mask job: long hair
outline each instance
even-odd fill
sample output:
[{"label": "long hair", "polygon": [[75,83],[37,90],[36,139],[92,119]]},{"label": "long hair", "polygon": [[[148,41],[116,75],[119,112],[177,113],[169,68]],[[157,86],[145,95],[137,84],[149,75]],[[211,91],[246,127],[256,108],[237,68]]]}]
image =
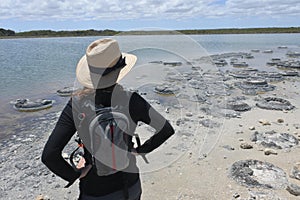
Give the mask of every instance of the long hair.
[{"label": "long hair", "polygon": [[111,92],[115,89],[118,89],[118,91],[123,91],[124,89],[121,85],[117,83],[117,84],[111,86],[107,88],[99,89],[93,89],[85,87],[81,88],[83,89],[78,90],[72,94],[72,97],[75,96],[79,98],[79,99],[83,99],[82,98],[91,94],[96,93],[97,90],[101,90],[103,92]]},{"label": "long hair", "polygon": [[96,90],[94,89],[89,88],[85,87],[82,87],[84,88],[78,90],[72,94],[72,97],[76,96],[77,97],[80,99],[82,99],[84,97],[96,92]]}]

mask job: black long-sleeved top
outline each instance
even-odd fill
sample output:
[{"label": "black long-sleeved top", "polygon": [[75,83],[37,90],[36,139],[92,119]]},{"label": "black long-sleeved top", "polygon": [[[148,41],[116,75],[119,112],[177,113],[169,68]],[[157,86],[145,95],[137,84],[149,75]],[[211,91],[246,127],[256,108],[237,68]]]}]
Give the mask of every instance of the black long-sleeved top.
[{"label": "black long-sleeved top", "polygon": [[[165,142],[174,132],[174,130],[168,121],[161,115],[151,107],[151,105],[138,94],[125,91],[116,86],[117,90],[112,91],[96,90],[95,99],[95,104],[101,104],[105,106],[112,106],[118,104],[123,104],[123,106],[127,107],[128,113],[126,115],[129,117],[131,130],[134,132],[138,122],[141,121],[153,127],[156,131],[153,136],[144,142],[141,146],[136,149],[139,154],[147,154]],[[77,131],[75,120],[73,117],[72,104],[72,98],[64,108],[57,123],[44,148],[42,156],[42,162],[54,173],[70,183],[72,183],[80,176],[80,172],[74,170],[66,160],[62,156],[62,151],[66,145]],[[128,181],[129,186],[135,183],[139,179],[138,170],[135,157],[133,155],[130,161],[130,168],[135,169],[135,173],[119,172],[108,176],[98,176],[94,167],[92,169],[84,178],[80,179],[80,192],[92,196],[102,196],[118,190],[121,190],[123,186],[124,173],[126,173],[126,178]]]}]

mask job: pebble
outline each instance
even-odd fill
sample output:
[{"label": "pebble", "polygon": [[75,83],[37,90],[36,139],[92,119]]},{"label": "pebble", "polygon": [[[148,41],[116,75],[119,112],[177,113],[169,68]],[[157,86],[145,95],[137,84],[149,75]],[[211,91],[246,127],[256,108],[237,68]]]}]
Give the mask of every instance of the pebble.
[{"label": "pebble", "polygon": [[271,154],[275,155],[279,154],[273,149],[267,148],[265,149],[264,150],[264,154],[267,155],[271,155]]},{"label": "pebble", "polygon": [[168,106],[165,110],[166,114],[167,113],[171,112],[169,111],[170,109]]},{"label": "pebble", "polygon": [[284,121],[284,120],[280,118],[278,119],[277,120],[278,123],[283,123]]},{"label": "pebble", "polygon": [[249,127],[249,130],[255,130],[255,128],[256,127],[253,126]]},{"label": "pebble", "polygon": [[223,148],[224,148],[231,151],[235,150],[235,148],[229,145],[224,145]]},{"label": "pebble", "polygon": [[20,170],[23,170],[29,168],[30,166],[24,162],[19,163],[15,164],[15,167]]},{"label": "pebble", "polygon": [[187,117],[192,117],[194,115],[190,112],[189,112],[187,113],[186,114]]},{"label": "pebble", "polygon": [[260,123],[263,125],[270,125],[272,124],[268,121],[264,119],[260,119],[259,122]]},{"label": "pebble", "polygon": [[240,196],[240,194],[236,193],[234,193],[233,196],[235,198],[239,198]]},{"label": "pebble", "polygon": [[38,195],[35,200],[50,200],[50,198],[48,196]]},{"label": "pebble", "polygon": [[245,142],[243,143],[241,143],[240,146],[242,149],[252,149],[253,147],[253,145]]}]

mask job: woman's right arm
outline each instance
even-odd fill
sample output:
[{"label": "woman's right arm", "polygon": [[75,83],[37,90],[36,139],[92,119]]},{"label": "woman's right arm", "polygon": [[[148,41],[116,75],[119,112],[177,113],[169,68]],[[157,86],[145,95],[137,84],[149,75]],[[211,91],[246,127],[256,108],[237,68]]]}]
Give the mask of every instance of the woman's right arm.
[{"label": "woman's right arm", "polygon": [[72,137],[76,133],[76,128],[73,119],[72,104],[70,100],[62,112],[57,123],[48,140],[44,148],[42,155],[42,162],[54,173],[62,178],[67,181],[71,184],[80,176],[80,172],[74,170],[70,164],[62,157],[62,151]]},{"label": "woman's right arm", "polygon": [[152,136],[147,140],[140,146],[136,148],[137,153],[140,154],[146,154],[152,151],[158,147],[162,144],[170,137],[174,134],[174,130],[172,126],[167,119],[166,119],[158,112],[144,99],[139,95],[137,93],[133,93],[132,100],[131,102],[130,100],[130,107],[134,107],[135,113],[137,113],[137,115],[136,115],[132,113],[131,115],[136,123],[139,121],[141,121],[149,125],[155,129],[156,130],[153,136]]}]

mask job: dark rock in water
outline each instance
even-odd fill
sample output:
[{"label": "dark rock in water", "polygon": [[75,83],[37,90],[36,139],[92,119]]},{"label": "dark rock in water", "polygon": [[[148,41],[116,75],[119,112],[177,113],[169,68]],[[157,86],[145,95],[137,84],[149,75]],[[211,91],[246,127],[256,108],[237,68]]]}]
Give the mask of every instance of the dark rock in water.
[{"label": "dark rock in water", "polygon": [[164,65],[179,66],[183,65],[182,64],[182,62],[163,62]]},{"label": "dark rock in water", "polygon": [[34,100],[24,99],[18,99],[14,102],[12,102],[13,106],[13,108],[19,111],[30,111],[28,112],[43,110],[41,109],[46,109],[52,107],[52,106],[54,102],[53,100],[41,99]]},{"label": "dark rock in water", "polygon": [[267,65],[273,66],[278,64],[281,60],[280,58],[272,58],[271,61],[267,62]]},{"label": "dark rock in water", "polygon": [[274,51],[269,49],[267,50],[261,51],[264,53],[274,53],[272,52]]},{"label": "dark rock in water", "polygon": [[280,73],[282,74],[280,75],[285,76],[299,76],[299,73],[295,71],[285,71]]},{"label": "dark rock in water", "polygon": [[275,131],[271,131],[263,133],[260,133],[256,131],[251,137],[251,141],[253,142],[257,142],[264,146],[265,147],[270,148],[281,149],[285,149],[290,148],[294,146],[298,145],[299,142],[297,138],[292,135],[285,133],[276,133]]},{"label": "dark rock in water", "polygon": [[229,64],[227,62],[225,59],[214,59],[213,61],[216,66],[221,67]]},{"label": "dark rock in water", "polygon": [[79,89],[77,89],[73,87],[64,87],[63,89],[57,90],[57,94],[60,96],[70,96],[75,92],[78,90]]},{"label": "dark rock in water", "polygon": [[275,97],[268,97],[255,104],[259,107],[259,108],[271,110],[290,110],[294,109],[294,106],[287,100],[281,98]]},{"label": "dark rock in water", "polygon": [[226,107],[229,109],[231,109],[235,111],[247,111],[251,109],[251,108],[248,104],[244,102],[234,101],[230,101],[228,102]]},{"label": "dark rock in water", "polygon": [[248,159],[250,160],[241,160],[236,162],[230,167],[229,172],[229,176],[239,183],[244,186],[251,187],[255,187],[267,189],[281,189],[285,188],[288,184],[288,179],[287,181],[286,173],[281,169],[270,163],[266,162],[261,162],[263,161]]},{"label": "dark rock in water", "polygon": [[289,68],[296,69],[300,69],[300,61],[298,60],[285,60],[287,61],[282,61],[277,63],[277,67],[280,68]]},{"label": "dark rock in water", "polygon": [[248,67],[248,64],[245,62],[233,62],[232,65],[234,67]]},{"label": "dark rock in water", "polygon": [[286,54],[287,56],[292,57],[300,57],[300,52],[288,51]]},{"label": "dark rock in water", "polygon": [[160,61],[151,61],[148,63],[157,64],[162,64],[164,62]]},{"label": "dark rock in water", "polygon": [[291,183],[287,186],[286,190],[291,194],[296,196],[300,196],[300,187],[298,185]]}]

